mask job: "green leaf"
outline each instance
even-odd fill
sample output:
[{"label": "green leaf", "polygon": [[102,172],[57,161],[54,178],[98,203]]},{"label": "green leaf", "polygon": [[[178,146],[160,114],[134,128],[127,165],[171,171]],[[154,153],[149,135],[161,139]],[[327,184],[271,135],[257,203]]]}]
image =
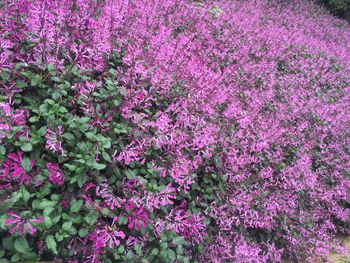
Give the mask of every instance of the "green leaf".
[{"label": "green leaf", "polygon": [[51,80],[55,82],[59,82],[62,80],[60,78],[56,77],[51,77]]},{"label": "green leaf", "polygon": [[125,249],[124,245],[121,244],[118,248],[119,255],[120,254],[122,254],[125,250]]},{"label": "green leaf", "polygon": [[25,263],[26,262],[37,262],[38,258],[37,254],[33,252],[28,252],[30,253],[27,253],[23,255],[22,256],[23,259],[26,259]]},{"label": "green leaf", "polygon": [[2,238],[2,245],[5,249],[10,250],[14,250],[14,242],[12,237],[4,237],[6,238]]},{"label": "green leaf", "polygon": [[31,170],[31,163],[29,158],[25,157],[22,159],[22,163],[21,164],[22,166],[25,170],[27,172]]},{"label": "green leaf", "polygon": [[25,143],[22,145],[21,146],[22,151],[27,152],[28,152],[33,150],[33,146],[29,143]]},{"label": "green leaf", "polygon": [[46,126],[41,127],[38,131],[38,135],[43,136],[46,134]]},{"label": "green leaf", "polygon": [[0,145],[0,153],[1,155],[5,155],[6,153],[6,148],[2,145]]},{"label": "green leaf", "polygon": [[74,140],[75,137],[74,136],[72,133],[65,133],[61,136],[69,140]]},{"label": "green leaf", "polygon": [[87,176],[85,174],[81,174],[77,176],[77,181],[78,185],[80,188],[83,187],[83,186],[85,183],[87,179]]},{"label": "green leaf", "polygon": [[98,170],[102,170],[106,168],[106,164],[103,164],[95,162],[93,164],[93,168],[97,169]]},{"label": "green leaf", "polygon": [[54,66],[52,64],[48,64],[47,69],[48,67],[48,70],[51,75],[55,75],[56,74]]},{"label": "green leaf", "polygon": [[108,215],[110,213],[109,209],[105,208],[104,207],[101,211],[102,214],[104,215]]},{"label": "green leaf", "polygon": [[175,252],[171,249],[167,249],[167,254],[171,261],[171,262],[175,261],[176,257],[176,256]]},{"label": "green leaf", "polygon": [[177,236],[179,237],[174,237],[176,238],[172,239],[172,243],[175,245],[186,244],[186,242],[183,236]]},{"label": "green leaf", "polygon": [[78,118],[76,121],[81,124],[88,123],[90,121],[90,117],[80,117],[82,118]]},{"label": "green leaf", "polygon": [[84,217],[84,219],[88,224],[93,225],[95,224],[98,218],[98,213],[94,212],[90,212],[87,216]]},{"label": "green leaf", "polygon": [[103,159],[107,161],[108,162],[112,162],[110,155],[106,152],[103,151],[102,154]]},{"label": "green leaf", "polygon": [[127,93],[126,89],[123,87],[119,87],[120,91],[120,94],[123,96],[125,96]]},{"label": "green leaf", "polygon": [[49,207],[53,207],[56,203],[55,201],[50,201],[46,199],[43,199],[39,204],[37,208],[38,209],[44,210],[45,209]]},{"label": "green leaf", "polygon": [[22,198],[22,193],[19,191],[15,191],[17,192],[13,192],[11,197],[11,201],[12,203],[16,203],[18,201]]},{"label": "green leaf", "polygon": [[16,82],[16,86],[19,88],[24,88],[28,86],[27,83],[24,82],[20,80],[17,80]]},{"label": "green leaf", "polygon": [[108,140],[104,141],[104,142],[102,146],[103,148],[107,149],[111,147],[111,142]]},{"label": "green leaf", "polygon": [[52,212],[53,210],[54,212],[54,207],[48,207],[43,210],[43,215],[46,215],[47,216],[51,214]]},{"label": "green leaf", "polygon": [[21,260],[21,255],[17,253],[13,254],[11,258],[11,262],[17,262]]},{"label": "green leaf", "polygon": [[159,249],[157,248],[153,248],[155,249],[152,249],[151,255],[158,255],[159,253]]},{"label": "green leaf", "polygon": [[63,235],[62,235],[57,232],[55,235],[57,241],[60,242],[64,239]]},{"label": "green leaf", "polygon": [[123,215],[119,217],[118,222],[119,225],[126,225],[128,221],[128,218],[125,216]]},{"label": "green leaf", "polygon": [[30,194],[27,189],[23,186],[21,188],[22,199],[25,201],[26,204],[30,198],[31,195]]},{"label": "green leaf", "polygon": [[54,236],[50,235],[46,237],[45,241],[48,249],[52,251],[54,254],[58,254],[57,248],[57,244],[55,240]]},{"label": "green leaf", "polygon": [[50,105],[55,105],[55,101],[51,99],[45,99],[45,101],[44,102]]},{"label": "green leaf", "polygon": [[50,186],[51,188],[50,183],[48,183],[44,184],[42,187],[41,185],[40,191],[39,191],[42,197],[43,197],[50,193],[51,191]]},{"label": "green leaf", "polygon": [[50,229],[51,228],[53,224],[51,219],[50,216],[45,215],[43,216],[43,220],[44,220],[42,225],[47,229]]},{"label": "green leaf", "polygon": [[69,111],[64,107],[62,106],[60,107],[59,107],[58,111],[61,113],[65,113]]},{"label": "green leaf", "polygon": [[31,86],[38,86],[41,82],[41,76],[37,74],[31,79]]},{"label": "green leaf", "polygon": [[74,165],[70,164],[64,164],[65,167],[69,169],[67,170],[74,171],[78,168]]},{"label": "green leaf", "polygon": [[135,246],[135,250],[138,255],[141,256],[142,252],[142,249],[141,244],[138,244]]},{"label": "green leaf", "polygon": [[30,252],[30,249],[28,243],[26,239],[21,237],[22,238],[17,238],[15,241],[14,246],[17,252],[22,253],[20,254],[25,254]]},{"label": "green leaf", "polygon": [[92,132],[89,132],[85,133],[85,136],[90,139],[94,139],[95,138],[95,134]]},{"label": "green leaf", "polygon": [[28,119],[29,121],[29,122],[33,123],[38,121],[39,119],[39,117],[37,116],[33,116]]},{"label": "green leaf", "polygon": [[57,92],[53,92],[52,94],[52,98],[55,100],[58,100],[60,97],[61,96],[59,92],[55,91]]},{"label": "green leaf", "polygon": [[162,259],[163,262],[168,262],[167,257],[167,255],[166,250],[162,250],[160,253],[160,255]]},{"label": "green leaf", "polygon": [[72,228],[72,222],[65,222],[64,224],[63,222],[62,229],[67,232],[68,231]]},{"label": "green leaf", "polygon": [[114,76],[118,73],[117,72],[115,69],[112,68],[107,71]]},{"label": "green leaf", "polygon": [[73,212],[77,212],[81,209],[83,202],[83,200],[77,200],[73,199],[71,202],[70,212],[75,213]]},{"label": "green leaf", "polygon": [[84,237],[87,236],[88,232],[89,232],[88,229],[84,228],[83,228],[79,230],[79,235],[80,237]]}]

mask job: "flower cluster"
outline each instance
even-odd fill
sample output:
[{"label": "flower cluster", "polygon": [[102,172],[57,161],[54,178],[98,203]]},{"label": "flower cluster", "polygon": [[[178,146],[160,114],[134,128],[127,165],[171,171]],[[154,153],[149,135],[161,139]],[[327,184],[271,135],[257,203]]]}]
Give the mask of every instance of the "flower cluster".
[{"label": "flower cluster", "polygon": [[45,136],[46,140],[46,149],[48,149],[52,151],[53,152],[58,152],[63,156],[65,156],[64,150],[62,146],[61,136],[63,132],[63,128],[62,126],[58,126],[57,131],[54,131],[50,129],[47,129],[47,132]]},{"label": "flower cluster", "polygon": [[336,239],[337,234],[350,234],[350,26],[345,22],[333,17],[322,7],[305,0],[280,1],[258,0],[237,1],[137,0],[5,0],[0,3],[0,199],[0,234],[6,242],[0,244],[1,257],[15,261],[120,262],[254,262],[311,262],[325,258],[334,249],[342,249]]},{"label": "flower cluster", "polygon": [[54,184],[56,184],[61,186],[64,184],[65,178],[64,180],[64,175],[57,164],[53,164],[49,162],[47,164],[47,169],[49,172],[49,174],[48,179]]},{"label": "flower cluster", "polygon": [[[23,152],[18,152],[16,153],[10,153],[6,161],[2,165],[0,169],[0,181],[1,183],[0,188],[11,189],[15,189],[22,185],[27,185],[27,186],[31,183],[32,179],[25,169],[22,164],[23,162]],[[30,166],[27,168],[32,169],[35,164],[35,160],[30,160],[28,164]]]},{"label": "flower cluster", "polygon": [[43,222],[43,218],[28,219],[30,220],[25,219],[18,215],[17,215],[11,211],[10,210],[7,214],[11,217],[5,220],[5,226],[10,226],[11,228],[9,231],[10,235],[16,232],[20,234],[20,235],[24,235],[27,233],[34,235],[37,231],[37,229],[31,224],[35,223],[39,223],[39,224]]}]

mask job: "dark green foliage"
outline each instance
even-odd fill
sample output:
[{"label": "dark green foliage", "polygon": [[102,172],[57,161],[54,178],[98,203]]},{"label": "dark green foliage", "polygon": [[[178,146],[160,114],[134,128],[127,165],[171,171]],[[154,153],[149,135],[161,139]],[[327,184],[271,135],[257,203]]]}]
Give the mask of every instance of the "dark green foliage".
[{"label": "dark green foliage", "polygon": [[329,8],[332,13],[336,15],[346,19],[349,21],[350,21],[350,0],[322,0],[321,2],[328,8]]}]

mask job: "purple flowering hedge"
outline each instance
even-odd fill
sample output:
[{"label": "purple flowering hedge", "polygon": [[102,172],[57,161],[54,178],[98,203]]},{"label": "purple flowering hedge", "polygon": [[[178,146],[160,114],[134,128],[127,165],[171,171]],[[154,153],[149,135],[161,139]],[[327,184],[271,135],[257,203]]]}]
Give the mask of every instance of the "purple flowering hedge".
[{"label": "purple flowering hedge", "polygon": [[310,1],[226,0],[208,1],[172,0],[0,0],[0,263],[24,261],[91,262],[313,262],[324,259],[331,251],[345,252],[335,237],[339,234],[350,234],[350,25],[328,15],[326,10]]}]

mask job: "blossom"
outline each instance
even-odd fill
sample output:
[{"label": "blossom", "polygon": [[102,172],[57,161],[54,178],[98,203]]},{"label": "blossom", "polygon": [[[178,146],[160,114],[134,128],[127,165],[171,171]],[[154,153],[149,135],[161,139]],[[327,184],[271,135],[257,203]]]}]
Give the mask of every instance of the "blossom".
[{"label": "blossom", "polygon": [[123,231],[118,230],[115,226],[102,225],[97,227],[94,232],[90,233],[88,237],[89,240],[92,241],[92,254],[87,257],[87,261],[83,261],[86,262],[100,262],[100,256],[107,247],[111,249],[113,248],[117,248],[120,244],[120,239],[124,239],[125,235]]},{"label": "blossom", "polygon": [[[15,188],[23,184],[27,186],[31,183],[32,179],[25,169],[24,169],[22,165],[23,159],[23,152],[20,151],[16,153],[10,153],[5,161],[0,168],[0,188],[4,188],[7,189],[11,187]],[[30,170],[34,168],[35,162],[34,160],[30,160],[29,167]]]},{"label": "blossom", "polygon": [[151,210],[155,208],[159,209],[161,205],[162,206],[172,205],[175,202],[171,201],[176,199],[176,189],[170,184],[167,185],[167,186],[158,193],[150,192],[152,193],[146,193],[146,196],[144,197],[146,205],[147,208]]},{"label": "blossom", "polygon": [[203,217],[199,214],[192,214],[192,215],[188,213],[180,207],[175,208],[171,210],[171,211],[164,221],[159,221],[156,228],[157,233],[159,233],[163,230],[172,230],[179,235],[184,237],[187,239],[191,240],[192,244],[199,244],[203,239],[205,235],[204,231],[205,227],[203,220]]},{"label": "blossom", "polygon": [[62,146],[62,140],[61,136],[62,136],[64,130],[63,126],[58,126],[56,131],[50,130],[52,129],[47,129],[46,136],[45,134],[46,142],[46,149],[48,149],[55,153],[55,152],[59,152],[62,156],[66,156],[66,155]]},{"label": "blossom", "polygon": [[125,199],[114,195],[109,188],[107,183],[103,183],[96,187],[96,195],[101,197],[103,200],[105,205],[111,209],[120,208],[122,207],[126,200]]},{"label": "blossom", "polygon": [[64,174],[63,174],[58,165],[59,164],[54,164],[50,162],[48,162],[46,166],[48,170],[49,174],[48,178],[53,184],[57,184],[57,185],[61,186],[64,184],[65,180]]},{"label": "blossom", "polygon": [[6,138],[8,132],[10,132],[11,128],[8,124],[4,123],[0,123],[0,139],[2,139]]},{"label": "blossom", "polygon": [[120,239],[124,239],[126,237],[125,236],[124,232],[117,229],[113,227],[105,226],[102,228],[98,228],[95,232],[98,237],[102,239],[97,243],[103,244],[109,247],[109,248],[118,247],[120,244]]},{"label": "blossom", "polygon": [[[89,131],[111,138],[111,145],[98,150],[97,158],[106,160],[114,152],[112,163],[104,171],[88,171],[87,184],[79,193],[91,209],[110,210],[107,216],[99,212],[98,220],[80,246],[72,245],[76,250],[75,258],[81,255],[89,262],[109,261],[106,249],[118,247],[124,238],[128,250],[136,244],[151,245],[147,235],[136,237],[107,224],[108,220],[117,220],[122,215],[128,218],[127,227],[132,234],[152,223],[158,239],[162,230],[169,230],[186,239],[185,253],[191,261],[208,262],[277,262],[290,256],[292,262],[311,261],[313,254],[323,257],[329,254],[335,235],[348,231],[350,211],[348,206],[350,181],[348,176],[350,135],[350,89],[349,84],[350,62],[350,32],[348,23],[332,17],[313,1],[294,0],[286,1],[253,0],[239,1],[213,1],[59,0],[4,1],[0,13],[1,28],[5,33],[0,36],[0,67],[6,69],[2,75],[0,112],[0,136],[6,151],[15,151],[19,140],[36,140],[34,133],[37,126],[50,124],[57,117],[56,121],[67,121],[67,129],[72,127],[69,118],[89,118]],[[60,80],[57,84],[51,76],[41,80],[50,90],[61,89],[62,100],[54,100],[60,105],[68,102],[67,113],[41,114],[28,103],[26,91],[16,87],[28,76],[18,68],[21,62],[40,76],[48,76],[43,65],[52,64]],[[0,166],[0,186],[5,193],[31,184],[33,161],[28,162],[20,153],[11,152]],[[46,130],[46,150],[66,156],[63,144],[63,126]],[[58,165],[49,163],[47,167],[50,182],[63,186],[65,178]],[[30,112],[41,117],[29,129],[25,124]],[[192,247],[201,243],[208,234],[203,254],[195,254]],[[11,227],[25,220],[13,215]],[[42,101],[45,91],[41,93],[33,102]],[[117,95],[102,95],[105,88]],[[12,130],[20,128],[11,142]],[[39,166],[50,156],[44,153]],[[79,163],[83,171],[92,167]],[[38,138],[37,147],[42,147]]]},{"label": "blossom", "polygon": [[68,199],[65,199],[61,201],[60,204],[63,209],[69,209],[70,205],[70,203]]},{"label": "blossom", "polygon": [[[0,140],[6,138],[7,133],[11,131],[13,127],[18,126],[25,126],[29,114],[28,110],[18,109],[14,110],[11,106],[12,103],[11,100],[7,103],[4,103],[0,102]],[[28,131],[27,127],[22,127],[22,129],[18,131],[16,138],[22,135],[24,135],[25,136],[27,140],[29,140],[28,135]]]},{"label": "blossom", "polygon": [[134,205],[134,204],[130,202],[125,205],[126,212],[127,210],[126,216],[128,219],[128,227],[130,230],[133,229],[140,231],[141,228],[145,228],[148,224],[152,222],[149,217],[150,216],[146,209],[145,208],[141,206],[139,207]]},{"label": "blossom", "polygon": [[7,214],[13,218],[8,218],[4,221],[6,226],[11,226],[11,228],[9,231],[10,235],[16,232],[21,235],[25,235],[27,233],[34,235],[37,231],[37,230],[33,225],[33,223],[37,223],[40,224],[44,221],[41,217],[32,219],[25,219],[11,211],[7,212]]}]

